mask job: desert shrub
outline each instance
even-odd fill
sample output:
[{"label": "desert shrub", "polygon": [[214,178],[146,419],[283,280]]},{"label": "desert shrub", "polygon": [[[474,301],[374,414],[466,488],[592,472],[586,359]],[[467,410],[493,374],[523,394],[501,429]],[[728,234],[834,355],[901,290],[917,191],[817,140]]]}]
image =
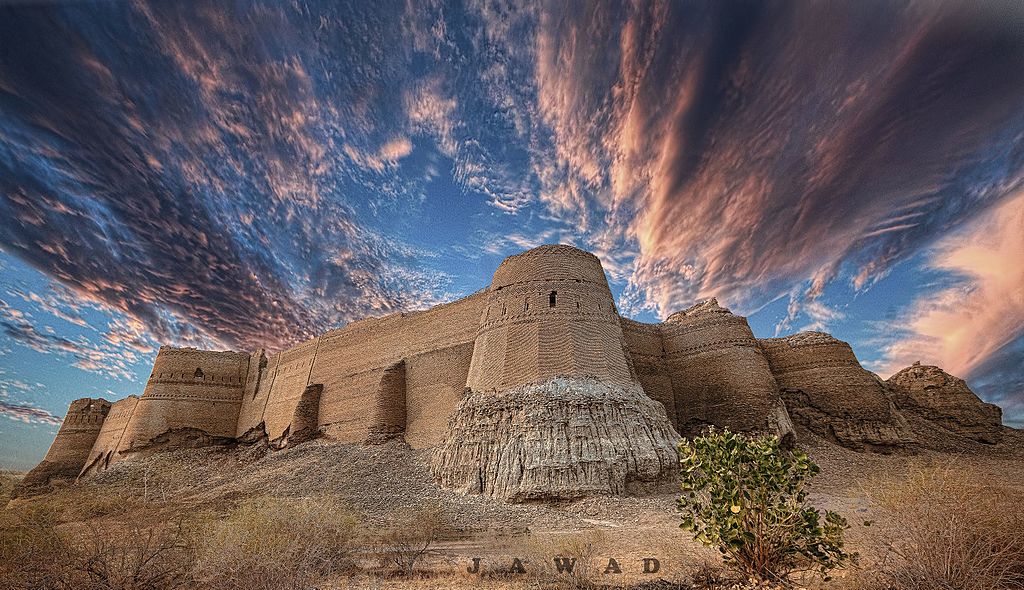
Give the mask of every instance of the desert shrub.
[{"label": "desert shrub", "polygon": [[677,502],[682,520],[681,527],[693,533],[695,540],[719,550],[726,564],[745,576],[772,581],[785,581],[794,571],[814,569],[824,575],[830,570],[844,565],[853,559],[843,548],[843,532],[848,526],[845,520],[836,512],[826,511],[823,517],[819,510],[809,505],[805,483],[821,470],[801,451],[782,448],[778,439],[772,436],[752,438],[731,432],[710,430],[705,435],[680,443],[681,483],[683,494]]},{"label": "desert shrub", "polygon": [[205,588],[212,590],[260,589],[271,590],[305,589],[314,586],[326,577],[353,567],[352,554],[359,535],[359,520],[332,496],[307,498],[262,497],[243,501],[223,516],[208,514],[197,519],[192,526],[192,536],[197,558],[196,576]]},{"label": "desert shrub", "polygon": [[5,510],[0,516],[0,587],[16,590],[60,590],[73,588],[73,568],[67,557],[73,552],[66,538],[57,532],[58,511],[46,504],[36,503]]},{"label": "desert shrub", "polygon": [[65,506],[44,501],[36,501],[5,511],[0,522],[0,587],[22,590],[173,590],[187,584],[191,567],[190,553],[180,533],[180,528],[101,527],[91,524],[77,533],[72,530],[76,525],[60,524]]},{"label": "desert shrub", "polygon": [[892,533],[883,543],[886,555],[878,567],[884,584],[897,590],[934,590],[955,588],[961,590],[992,590],[1024,587],[1024,518],[1019,505],[1019,491],[1004,489],[992,484],[990,476],[958,461],[942,464],[915,463],[903,476],[874,479],[864,486],[865,493],[874,505],[885,510]]},{"label": "desert shrub", "polygon": [[408,576],[413,574],[417,563],[426,557],[437,553],[435,546],[438,540],[452,531],[439,506],[425,506],[412,509],[398,511],[392,515],[387,526],[378,533],[376,541],[378,556],[384,565],[394,566],[400,574]]},{"label": "desert shrub", "polygon": [[134,524],[127,527],[106,527],[90,526],[88,535],[74,559],[77,582],[76,588],[92,590],[173,590],[190,585],[193,565],[193,552],[180,522],[171,526],[159,527],[142,527]]}]

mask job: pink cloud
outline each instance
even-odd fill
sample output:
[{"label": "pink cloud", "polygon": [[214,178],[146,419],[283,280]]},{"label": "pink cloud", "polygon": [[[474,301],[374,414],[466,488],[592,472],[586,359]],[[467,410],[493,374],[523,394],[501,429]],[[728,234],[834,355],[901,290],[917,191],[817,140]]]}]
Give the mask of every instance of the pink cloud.
[{"label": "pink cloud", "polygon": [[1024,190],[1020,192],[960,231],[941,241],[936,247],[930,263],[932,268],[963,277],[963,282],[947,289],[921,296],[911,307],[901,323],[906,335],[885,347],[880,372],[887,375],[918,360],[941,366],[955,375],[966,375],[1024,330]]}]

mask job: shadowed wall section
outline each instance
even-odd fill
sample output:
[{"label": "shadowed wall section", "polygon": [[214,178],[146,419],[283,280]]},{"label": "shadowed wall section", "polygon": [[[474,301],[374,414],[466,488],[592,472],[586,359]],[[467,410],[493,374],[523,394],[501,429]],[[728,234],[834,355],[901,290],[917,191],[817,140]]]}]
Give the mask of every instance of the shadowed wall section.
[{"label": "shadowed wall section", "polygon": [[305,342],[280,354],[273,374],[262,418],[269,439],[282,437],[291,424],[295,409],[306,387],[311,383],[310,377],[321,339],[318,337]]},{"label": "shadowed wall section", "polygon": [[296,405],[291,422],[287,439],[287,444],[296,444],[313,439],[318,431],[319,419],[319,409],[323,386],[319,384],[307,385]]},{"label": "shadowed wall section", "polygon": [[272,368],[262,348],[249,355],[248,368],[246,377],[235,435],[239,437],[262,424],[263,413],[269,396],[270,383],[273,373],[276,368],[276,358]]},{"label": "shadowed wall section", "polygon": [[665,360],[665,352],[660,324],[647,324],[623,318],[619,318],[626,344],[627,351],[636,377],[646,394],[663,405],[670,422],[681,433],[677,412],[675,396],[672,384],[672,379]]},{"label": "shadowed wall section", "polygon": [[468,342],[454,346],[413,356],[406,360],[406,423],[405,440],[414,448],[423,448],[436,445],[443,439],[448,419],[463,396],[473,353],[473,342]]},{"label": "shadowed wall section", "polygon": [[138,396],[131,396],[113,403],[104,420],[102,428],[92,448],[82,473],[83,475],[104,470],[117,460],[117,453],[125,430],[139,400]]},{"label": "shadowed wall section", "polygon": [[[460,362],[451,361],[453,355],[463,354],[474,338],[486,294],[482,292],[457,301],[420,312],[404,313],[360,321],[323,335],[310,382],[325,384],[320,419],[325,434],[342,441],[359,442],[405,431],[409,390],[413,390],[414,431],[424,435],[423,425],[446,421],[451,402],[423,400],[420,394],[429,390],[441,392],[457,379],[459,392],[465,384],[465,374],[461,374]],[[452,365],[436,369],[446,383],[427,382],[422,358],[415,358],[424,354],[437,354],[436,358]],[[445,411],[443,415],[423,414],[434,411]],[[468,358],[461,358],[461,364],[468,364]],[[410,363],[405,359],[413,359],[410,377]],[[450,353],[442,352],[454,348]]]}]

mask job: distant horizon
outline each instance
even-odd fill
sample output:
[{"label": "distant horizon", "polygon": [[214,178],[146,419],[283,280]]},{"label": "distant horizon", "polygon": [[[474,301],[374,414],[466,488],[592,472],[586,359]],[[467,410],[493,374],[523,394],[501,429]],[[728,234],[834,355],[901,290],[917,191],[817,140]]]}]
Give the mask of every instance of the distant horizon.
[{"label": "distant horizon", "polygon": [[564,243],[592,252],[602,260],[616,305],[623,316],[651,323],[710,297],[748,320],[758,339],[816,329],[850,343],[864,367],[884,377],[919,360],[964,379],[981,398],[1004,408],[1004,424],[1024,428],[1024,35],[1024,13],[995,2],[914,5],[790,2],[601,3],[576,6],[523,2],[500,7],[477,3],[142,3],[39,3],[0,7],[0,446],[0,467],[26,469],[42,458],[71,399],[141,395],[160,344],[234,350],[281,349],[352,321],[451,302],[485,287],[502,258],[544,243]]}]

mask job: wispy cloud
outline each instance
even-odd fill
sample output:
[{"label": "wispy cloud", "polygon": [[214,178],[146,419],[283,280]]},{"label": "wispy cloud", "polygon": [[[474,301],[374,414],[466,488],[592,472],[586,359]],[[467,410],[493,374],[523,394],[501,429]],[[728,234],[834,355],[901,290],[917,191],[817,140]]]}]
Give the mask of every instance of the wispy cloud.
[{"label": "wispy cloud", "polygon": [[889,374],[917,360],[939,365],[956,375],[968,375],[1024,334],[1024,190],[1020,192],[963,229],[941,240],[935,247],[928,264],[934,270],[949,274],[956,278],[953,285],[939,291],[921,294],[897,323],[902,335],[882,348],[885,360],[880,369],[882,373]]},{"label": "wispy cloud", "polygon": [[47,411],[30,405],[11,403],[0,399],[0,413],[9,419],[30,424],[43,424],[55,426],[59,426],[63,420]]},{"label": "wispy cloud", "polygon": [[[822,295],[829,286],[866,290],[905,260],[1004,206],[1024,183],[1024,46],[1021,15],[977,3],[601,2],[597,3],[471,2],[341,3],[312,1],[295,4],[146,2],[5,7],[0,31],[0,247],[119,319],[96,330],[105,346],[141,354],[156,341],[239,348],[282,347],[354,318],[420,307],[461,294],[451,285],[472,272],[436,255],[459,251],[467,262],[547,242],[569,242],[598,253],[617,288],[622,312],[666,314],[712,295],[742,314],[787,297],[791,306],[779,329],[824,328],[846,320],[847,307]],[[15,342],[71,355],[80,342],[34,318],[8,318],[4,327]],[[970,358],[946,339],[954,370],[978,370],[1014,337],[994,329],[983,348],[977,333]],[[977,283],[975,296],[999,297],[995,279],[967,272],[980,258],[947,255],[948,268]],[[942,302],[957,294],[941,288],[916,335],[944,325]],[[80,329],[83,314],[58,301],[30,303]],[[85,356],[81,366],[106,362]]]}]

